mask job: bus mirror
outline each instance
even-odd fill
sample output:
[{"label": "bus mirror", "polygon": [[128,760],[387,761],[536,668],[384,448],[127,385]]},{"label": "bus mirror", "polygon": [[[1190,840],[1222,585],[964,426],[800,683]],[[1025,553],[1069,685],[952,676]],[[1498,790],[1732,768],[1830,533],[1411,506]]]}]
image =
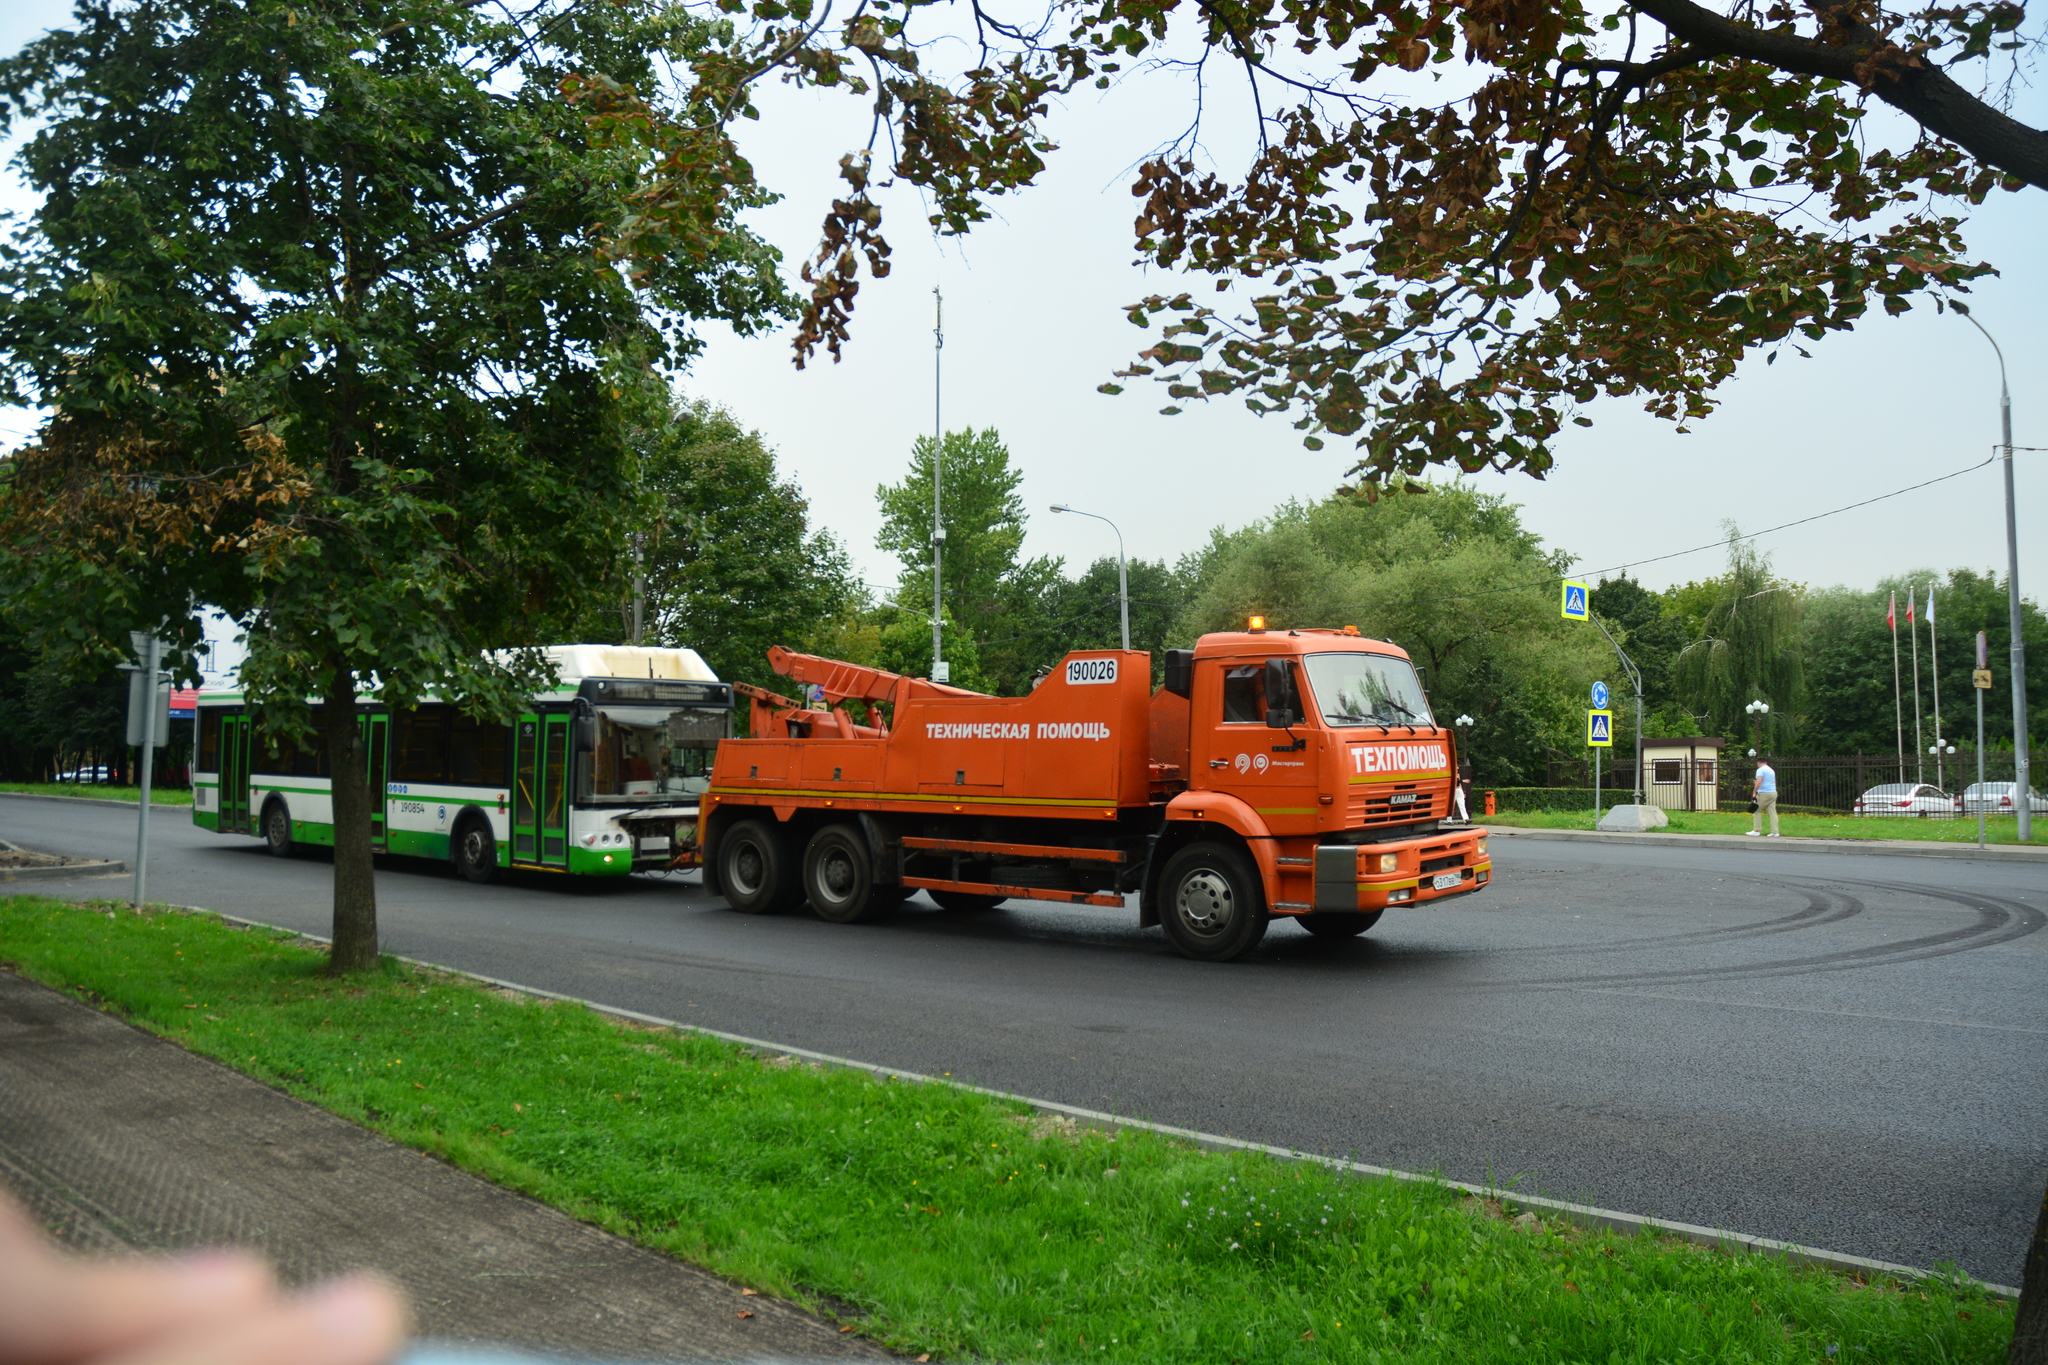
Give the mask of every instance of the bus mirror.
[{"label": "bus mirror", "polygon": [[599,728],[596,712],[579,700],[573,722],[573,746],[577,752],[592,752],[597,748]]}]

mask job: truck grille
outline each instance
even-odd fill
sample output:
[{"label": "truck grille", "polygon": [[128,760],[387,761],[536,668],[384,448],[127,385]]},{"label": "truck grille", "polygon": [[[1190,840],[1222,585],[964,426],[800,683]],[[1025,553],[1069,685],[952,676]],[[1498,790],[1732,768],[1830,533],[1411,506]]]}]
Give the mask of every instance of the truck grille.
[{"label": "truck grille", "polygon": [[[1350,806],[1350,822],[1353,827],[1401,823],[1438,818],[1446,812],[1437,809],[1435,794],[1426,791],[1406,792],[1372,791],[1358,787],[1352,794]],[[1412,794],[1415,799],[1409,803],[1392,804],[1389,797]]]}]

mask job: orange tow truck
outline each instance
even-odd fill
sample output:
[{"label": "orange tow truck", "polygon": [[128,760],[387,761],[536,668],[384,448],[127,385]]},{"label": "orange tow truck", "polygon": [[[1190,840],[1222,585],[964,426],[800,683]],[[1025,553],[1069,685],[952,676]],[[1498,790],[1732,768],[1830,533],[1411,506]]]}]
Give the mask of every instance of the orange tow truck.
[{"label": "orange tow truck", "polygon": [[846,923],[878,917],[920,888],[946,909],[984,910],[1013,897],[1117,907],[1136,892],[1141,925],[1160,925],[1178,952],[1224,962],[1249,953],[1274,917],[1292,917],[1317,936],[1342,939],[1368,931],[1389,906],[1419,905],[1482,889],[1492,876],[1485,829],[1446,824],[1455,767],[1452,732],[1436,724],[1414,667],[1402,649],[1348,629],[1267,631],[1256,617],[1251,630],[1203,635],[1194,649],[1166,651],[1163,687],[1152,692],[1150,654],[1117,650],[1072,652],[1025,697],[995,697],[847,663],[771,649],[772,668],[803,686],[804,702],[748,686],[752,738],[723,740],[702,803],[701,851],[707,885],[741,912],[768,913],[808,901],[824,920]]}]

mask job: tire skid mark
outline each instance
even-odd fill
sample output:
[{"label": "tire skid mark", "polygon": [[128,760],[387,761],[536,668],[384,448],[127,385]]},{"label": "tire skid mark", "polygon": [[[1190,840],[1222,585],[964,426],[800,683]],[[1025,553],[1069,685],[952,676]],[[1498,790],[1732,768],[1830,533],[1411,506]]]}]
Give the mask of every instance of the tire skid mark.
[{"label": "tire skid mark", "polygon": [[[1599,943],[1505,950],[1524,957],[1614,951],[1651,946],[1710,940],[1731,941],[1793,931],[1854,917],[1866,908],[1862,901],[1842,894],[1808,890],[1803,892],[1809,902],[1806,908],[1785,916],[1737,925],[1672,934],[1603,941]],[[1738,879],[1766,886],[1774,885],[1759,878],[1742,877]],[[1830,901],[1841,902],[1831,907]]]},{"label": "tire skid mark", "polygon": [[[1977,912],[1974,924],[1899,941],[1800,957],[1709,967],[1678,967],[1635,972],[1599,973],[1498,983],[1504,986],[1563,988],[1591,985],[1758,979],[1867,968],[1930,958],[1991,946],[2030,934],[2048,925],[2048,914],[2023,902],[1978,894],[1938,890],[1916,885],[1869,881],[1836,883],[1947,902]],[[1835,900],[1833,913],[1817,915],[1812,907],[1775,922],[1776,926],[1747,936],[1754,937],[1835,922],[1863,912],[1863,901],[1845,893],[1796,888],[1810,899]]]}]

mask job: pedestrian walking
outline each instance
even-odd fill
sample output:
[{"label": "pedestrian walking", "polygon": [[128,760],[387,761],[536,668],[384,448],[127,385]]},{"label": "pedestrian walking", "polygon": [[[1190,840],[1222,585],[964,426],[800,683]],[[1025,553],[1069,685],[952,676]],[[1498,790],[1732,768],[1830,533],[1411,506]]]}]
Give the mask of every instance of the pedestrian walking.
[{"label": "pedestrian walking", "polygon": [[1753,786],[1753,827],[1747,834],[1758,837],[1764,818],[1768,813],[1770,829],[1768,837],[1781,837],[1777,809],[1777,793],[1774,769],[1770,767],[1766,757],[1759,755]]},{"label": "pedestrian walking", "polygon": [[1460,822],[1470,823],[1469,804],[1469,796],[1473,772],[1473,765],[1461,747],[1458,754],[1458,766],[1457,779],[1453,789],[1453,797],[1456,809],[1456,817]]}]

